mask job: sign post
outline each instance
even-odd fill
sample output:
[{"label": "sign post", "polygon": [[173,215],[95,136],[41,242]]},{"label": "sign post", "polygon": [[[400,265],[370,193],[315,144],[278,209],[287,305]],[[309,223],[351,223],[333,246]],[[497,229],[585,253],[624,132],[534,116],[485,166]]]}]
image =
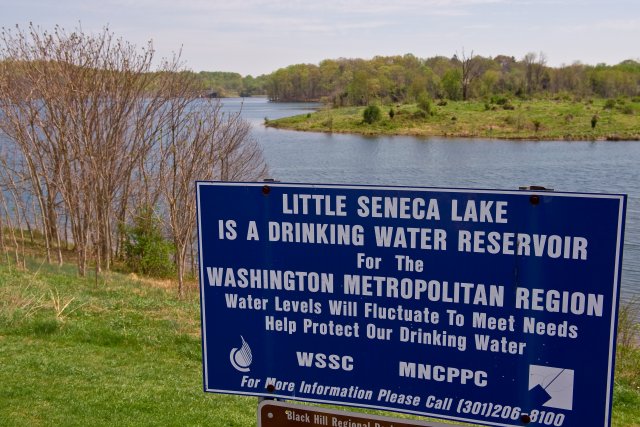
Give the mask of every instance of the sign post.
[{"label": "sign post", "polygon": [[199,182],[197,186],[203,349],[204,391],[358,406],[498,426],[609,426],[615,355],[615,341],[626,195],[389,187]]}]

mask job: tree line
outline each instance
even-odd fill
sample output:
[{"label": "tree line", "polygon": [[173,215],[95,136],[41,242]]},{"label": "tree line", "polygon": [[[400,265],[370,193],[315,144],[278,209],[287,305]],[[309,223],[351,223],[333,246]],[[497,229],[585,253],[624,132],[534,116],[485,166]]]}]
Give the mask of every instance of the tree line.
[{"label": "tree line", "polygon": [[544,53],[529,53],[519,60],[511,56],[484,57],[463,51],[460,55],[455,55],[451,58],[440,56],[422,59],[410,54],[402,56],[377,56],[370,60],[358,59],[327,59],[318,64],[298,64],[279,69],[266,77],[266,91],[271,101],[322,101],[335,106],[356,106],[367,105],[373,102],[394,103],[414,103],[422,94],[433,98],[455,100],[481,99],[499,95],[525,98],[554,96],[614,98],[624,96],[640,96],[640,61],[627,60],[615,65],[587,65],[579,63],[557,67],[549,67]]},{"label": "tree line", "polygon": [[239,73],[214,71],[201,71],[197,73],[193,73],[195,78],[198,80],[200,87],[204,94],[214,94],[218,97],[249,97],[259,95],[266,95],[266,84],[267,76],[263,75],[256,77],[249,75],[243,77]]},{"label": "tree line", "polygon": [[144,223],[139,216],[151,216],[156,219],[165,238],[171,243],[179,294],[183,292],[184,277],[195,267],[194,247],[196,243],[194,180],[260,180],[267,174],[267,168],[258,144],[250,135],[250,125],[236,113],[224,113],[218,100],[197,98],[202,86],[196,76],[181,69],[179,57],[164,60],[153,70],[154,50],[150,43],[141,49],[117,37],[107,29],[98,34],[88,34],[79,30],[68,32],[59,27],[49,33],[31,25],[26,31],[18,27],[0,32],[0,249],[5,261],[25,264],[25,242],[36,237],[44,241],[47,262],[61,264],[66,247],[74,253],[79,274],[86,275],[91,267],[99,272],[126,258],[126,248],[131,246],[131,233],[124,232],[128,225]]},{"label": "tree line", "polygon": [[627,60],[615,65],[589,65],[578,63],[556,67],[549,67],[544,53],[529,53],[519,60],[512,56],[484,57],[463,52],[450,58],[439,56],[423,59],[410,54],[399,56],[377,56],[370,60],[341,58],[324,60],[319,64],[298,64],[279,69],[272,73],[254,77],[233,72],[180,70],[181,74],[192,80],[200,96],[235,97],[267,96],[271,101],[282,102],[321,101],[335,106],[366,105],[374,101],[386,103],[408,103],[417,101],[421,95],[434,99],[464,100],[489,98],[495,96],[510,96],[523,98],[556,96],[613,98],[640,95],[640,61]]}]

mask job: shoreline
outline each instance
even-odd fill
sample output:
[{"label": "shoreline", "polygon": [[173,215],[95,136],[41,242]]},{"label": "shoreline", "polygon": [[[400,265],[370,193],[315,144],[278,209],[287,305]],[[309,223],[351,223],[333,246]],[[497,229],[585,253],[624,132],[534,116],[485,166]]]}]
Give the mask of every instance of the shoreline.
[{"label": "shoreline", "polygon": [[640,135],[625,137],[621,137],[617,135],[603,136],[588,138],[580,135],[572,136],[566,136],[561,138],[533,136],[492,136],[477,134],[430,134],[415,132],[398,132],[394,133],[378,132],[365,132],[342,130],[318,129],[301,129],[294,126],[290,126],[282,125],[276,122],[283,119],[277,119],[264,124],[264,126],[275,129],[303,132],[331,134],[352,135],[357,135],[369,137],[379,137],[384,136],[393,137],[395,136],[400,137],[404,136],[428,139],[430,138],[453,139],[466,139],[470,140],[475,139],[521,142],[548,142],[552,141],[575,142],[633,142],[640,141]]},{"label": "shoreline", "polygon": [[392,105],[380,105],[378,119],[368,124],[363,121],[364,107],[325,108],[311,113],[265,121],[264,126],[278,129],[326,133],[349,134],[368,136],[405,136],[431,138],[442,138],[487,139],[517,141],[640,141],[640,103],[635,103],[632,109],[608,108],[603,100],[589,100],[585,102],[542,100],[521,101],[507,109],[481,101],[450,101],[440,105],[432,105],[428,112],[421,110],[414,104]]}]

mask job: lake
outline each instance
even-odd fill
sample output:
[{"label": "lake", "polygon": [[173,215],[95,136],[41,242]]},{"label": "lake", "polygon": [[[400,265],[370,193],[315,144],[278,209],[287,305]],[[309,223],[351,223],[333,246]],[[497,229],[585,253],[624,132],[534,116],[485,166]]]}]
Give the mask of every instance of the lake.
[{"label": "lake", "polygon": [[222,99],[225,111],[239,111],[253,126],[253,134],[263,148],[273,179],[288,182],[391,185],[504,189],[516,189],[520,186],[539,185],[559,191],[623,193],[628,195],[627,216],[621,291],[623,300],[640,299],[640,142],[544,141],[513,141],[473,139],[400,137],[368,137],[357,135],[313,133],[281,130],[264,127],[264,120],[306,113],[318,108],[318,104],[294,103],[269,103],[265,98]]}]

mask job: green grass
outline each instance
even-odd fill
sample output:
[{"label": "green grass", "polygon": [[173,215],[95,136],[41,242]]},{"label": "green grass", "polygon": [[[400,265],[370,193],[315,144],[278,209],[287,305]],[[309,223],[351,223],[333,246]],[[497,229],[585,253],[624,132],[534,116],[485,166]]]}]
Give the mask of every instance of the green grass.
[{"label": "green grass", "polygon": [[613,426],[640,426],[640,351],[637,347],[633,349],[619,350],[617,357],[616,372],[613,399]]},{"label": "green grass", "polygon": [[[98,281],[76,277],[74,269],[68,265],[58,268],[30,260],[28,271],[21,271],[0,263],[0,426],[255,426],[257,399],[244,397],[206,393],[202,392],[199,310],[197,292],[193,288],[184,300],[177,300],[174,289],[147,280],[141,281],[122,274],[106,274]],[[614,425],[618,427],[640,425],[640,351],[635,348],[626,348],[619,353],[614,398]]]},{"label": "green grass", "polygon": [[[438,106],[434,102],[432,115],[421,116],[415,104],[381,106],[382,119],[370,125],[363,121],[364,107],[352,107],[322,110],[310,115],[302,115],[269,121],[266,126],[296,130],[362,134],[369,135],[404,135],[495,138],[506,139],[571,140],[640,140],[640,103],[629,100],[620,100],[611,108],[606,108],[606,99],[579,101],[557,100],[536,100],[524,101],[515,99],[507,103],[515,109],[509,110],[500,105],[482,101],[452,102]],[[591,121],[597,115],[596,127],[592,128]],[[392,119],[388,113],[393,107],[395,114]]]},{"label": "green grass", "polygon": [[19,272],[2,265],[0,269],[0,426],[46,426],[181,425],[250,426],[255,424],[256,399],[232,396],[205,394],[202,390],[198,303],[195,295],[188,301],[176,300],[172,291],[154,287],[121,275],[111,275],[96,286],[94,280],[82,280],[67,272]]}]

